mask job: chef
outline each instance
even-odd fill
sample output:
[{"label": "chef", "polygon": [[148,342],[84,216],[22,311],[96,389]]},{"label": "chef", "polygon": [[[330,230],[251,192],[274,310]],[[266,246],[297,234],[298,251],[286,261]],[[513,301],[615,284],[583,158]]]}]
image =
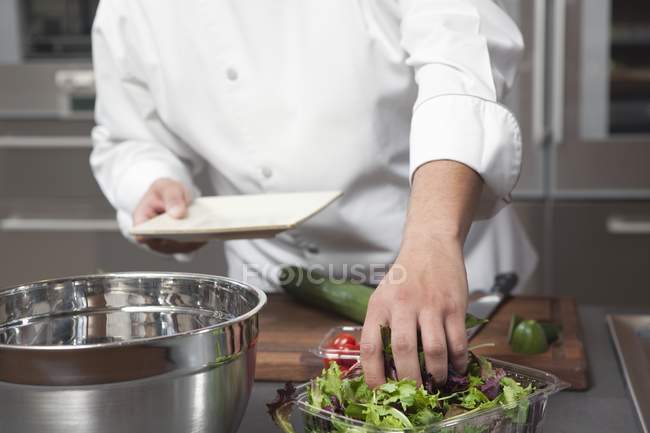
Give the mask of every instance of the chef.
[{"label": "chef", "polygon": [[[508,16],[492,0],[105,0],[100,3],[93,29],[93,57],[97,86],[96,119],[91,166],[103,191],[115,208],[122,231],[163,212],[183,219],[192,200],[200,194],[192,180],[201,169],[207,172],[218,195],[334,190],[344,191],[343,198],[295,230],[272,239],[235,240],[225,243],[229,274],[242,279],[251,267],[266,268],[283,264],[316,265],[337,275],[353,266],[370,271],[380,264],[393,264],[371,298],[361,341],[362,362],[368,383],[374,386],[384,381],[379,324],[390,325],[398,375],[421,381],[416,350],[416,329],[421,329],[427,369],[439,383],[446,380],[448,361],[457,371],[465,371],[468,351],[463,322],[469,288],[489,288],[497,271],[517,271],[524,281],[535,265],[534,254],[507,202],[518,178],[522,157],[521,135],[515,117],[499,102],[512,84],[523,47],[521,34]],[[190,252],[201,245],[147,240],[150,249],[169,254]],[[268,290],[275,289],[272,275],[259,282]]]}]

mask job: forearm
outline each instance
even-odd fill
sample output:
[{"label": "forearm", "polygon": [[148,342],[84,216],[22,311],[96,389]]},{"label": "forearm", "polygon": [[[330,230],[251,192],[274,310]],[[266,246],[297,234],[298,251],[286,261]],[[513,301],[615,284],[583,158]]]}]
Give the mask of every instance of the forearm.
[{"label": "forearm", "polygon": [[456,161],[444,160],[437,160],[423,165],[414,174],[409,206],[401,249],[431,249],[432,243],[444,240],[462,245],[469,230],[483,186],[483,182],[481,178],[474,170]]},{"label": "forearm", "polygon": [[361,355],[367,382],[373,387],[384,381],[380,343],[379,326],[389,324],[392,330],[391,339],[398,376],[412,378],[420,382],[420,362],[417,352],[417,328],[421,332],[427,370],[439,384],[445,384],[449,361],[458,372],[464,372],[467,364],[467,341],[464,325],[467,296],[467,283],[462,251],[462,246],[472,221],[483,185],[481,177],[466,165],[449,160],[438,160],[422,165],[415,173],[402,245],[395,264],[371,297],[362,335]]}]

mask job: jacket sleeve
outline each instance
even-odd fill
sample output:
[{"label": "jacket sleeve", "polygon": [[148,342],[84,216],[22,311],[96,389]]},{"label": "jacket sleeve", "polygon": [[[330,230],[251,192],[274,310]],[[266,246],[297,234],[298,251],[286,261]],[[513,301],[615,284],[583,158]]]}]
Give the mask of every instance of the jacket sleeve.
[{"label": "jacket sleeve", "polygon": [[200,169],[201,159],[184,143],[167,128],[159,116],[148,85],[148,73],[155,65],[154,51],[150,45],[143,30],[129,21],[137,11],[126,13],[120,9],[129,2],[118,0],[100,2],[92,32],[93,58],[96,86],[95,126],[92,132],[93,148],[90,159],[91,166],[100,187],[111,204],[116,208],[121,229],[125,235],[132,224],[131,215],[146,191],[157,178],[166,177],[182,182],[194,196],[199,195],[191,177]]},{"label": "jacket sleeve", "polygon": [[413,111],[410,142],[410,167],[411,179],[418,167],[433,160],[455,160],[475,170],[483,178],[484,186],[477,213],[477,219],[491,216],[510,200],[510,194],[516,183],[520,172],[522,147],[520,131],[516,119],[500,102],[508,88],[512,86],[523,49],[522,36],[514,22],[492,0],[401,0],[399,11],[401,15],[401,43],[407,54],[407,63],[414,68],[418,91],[418,96]]}]

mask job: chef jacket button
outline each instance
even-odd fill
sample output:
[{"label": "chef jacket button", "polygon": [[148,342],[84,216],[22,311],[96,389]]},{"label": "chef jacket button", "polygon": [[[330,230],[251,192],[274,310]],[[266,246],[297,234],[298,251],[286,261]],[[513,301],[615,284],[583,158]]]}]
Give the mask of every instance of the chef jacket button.
[{"label": "chef jacket button", "polygon": [[319,253],[319,249],[317,245],[315,244],[308,244],[306,248],[307,252],[311,254],[317,254]]},{"label": "chef jacket button", "polygon": [[234,81],[238,79],[238,73],[235,69],[231,68],[228,68],[226,71],[226,76],[230,81]]},{"label": "chef jacket button", "polygon": [[263,177],[268,179],[269,178],[273,175],[273,172],[271,168],[264,166],[266,167],[262,167],[261,172]]}]

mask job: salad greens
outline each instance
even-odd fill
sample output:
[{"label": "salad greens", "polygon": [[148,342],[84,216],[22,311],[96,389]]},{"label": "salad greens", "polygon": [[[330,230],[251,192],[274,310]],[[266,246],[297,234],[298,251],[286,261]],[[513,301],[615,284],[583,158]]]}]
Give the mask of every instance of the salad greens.
[{"label": "salad greens", "polygon": [[[525,423],[528,415],[528,395],[534,391],[532,385],[524,386],[511,377],[507,377],[503,369],[494,367],[489,360],[471,353],[467,373],[461,374],[449,366],[447,382],[439,387],[425,368],[421,344],[418,348],[423,383],[418,386],[415,380],[398,379],[390,343],[390,328],[382,327],[381,333],[383,342],[386,383],[373,389],[366,384],[363,374],[357,366],[345,374],[335,361],[319,375],[310,382],[307,388],[307,403],[316,415],[307,417],[306,431],[316,433],[333,432],[348,433],[364,433],[377,430],[417,430],[430,424],[457,416],[503,406],[506,414],[514,423]],[[287,432],[294,432],[287,418],[296,391],[290,383],[283,390],[279,390],[277,400],[268,405],[270,413],[277,425]],[[333,414],[357,420],[365,425],[356,427]],[[468,426],[472,431],[483,432],[481,426]]]},{"label": "salad greens", "polygon": [[339,366],[334,363],[312,382],[307,393],[308,402],[313,408],[342,415],[381,429],[412,429],[466,413],[503,406],[515,408],[511,413],[520,422],[525,422],[527,397],[533,390],[531,385],[524,387],[513,379],[505,376],[505,372],[499,368],[493,368],[489,361],[472,354],[467,375],[462,376],[452,371],[446,385],[428,391],[426,384],[416,386],[416,381],[407,379],[400,380],[388,379],[386,383],[374,389],[370,389],[366,383],[362,374],[355,377],[342,377]]}]

